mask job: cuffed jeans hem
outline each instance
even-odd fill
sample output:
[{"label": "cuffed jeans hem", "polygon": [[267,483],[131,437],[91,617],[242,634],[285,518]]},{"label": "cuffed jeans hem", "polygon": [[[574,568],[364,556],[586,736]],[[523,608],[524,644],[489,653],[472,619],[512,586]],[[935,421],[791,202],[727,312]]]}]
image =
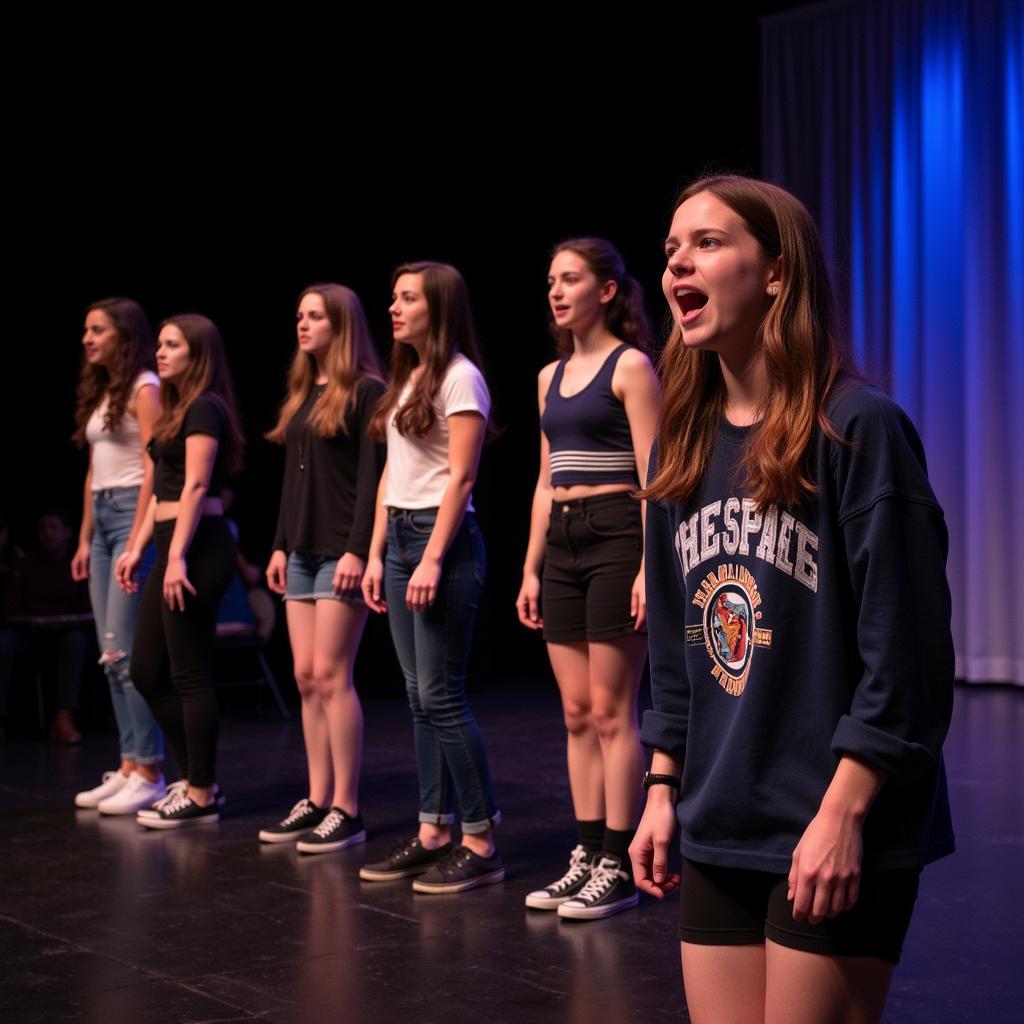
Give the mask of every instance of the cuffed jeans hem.
[{"label": "cuffed jeans hem", "polygon": [[462,833],[471,835],[484,833],[501,824],[501,812],[496,810],[492,816],[482,821],[472,822],[463,822],[461,827]]},{"label": "cuffed jeans hem", "polygon": [[122,760],[132,760],[139,764],[148,765],[155,765],[160,763],[163,759],[161,754],[143,756],[121,753]]},{"label": "cuffed jeans hem", "polygon": [[452,812],[443,814],[420,811],[418,820],[422,824],[431,824],[439,826],[445,825],[449,826],[455,823],[455,816]]}]

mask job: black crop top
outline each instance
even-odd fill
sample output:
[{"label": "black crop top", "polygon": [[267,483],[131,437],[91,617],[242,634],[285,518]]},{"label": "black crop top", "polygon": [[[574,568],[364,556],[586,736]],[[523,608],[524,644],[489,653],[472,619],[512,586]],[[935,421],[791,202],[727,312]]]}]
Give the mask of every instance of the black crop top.
[{"label": "black crop top", "polygon": [[205,392],[195,399],[187,410],[178,434],[169,441],[150,440],[147,449],[155,464],[153,486],[157,501],[179,501],[185,480],[185,440],[191,434],[204,434],[213,437],[219,442],[215,461],[207,493],[211,497],[219,497],[227,476],[228,452],[225,442],[228,432],[228,413],[221,398]]}]

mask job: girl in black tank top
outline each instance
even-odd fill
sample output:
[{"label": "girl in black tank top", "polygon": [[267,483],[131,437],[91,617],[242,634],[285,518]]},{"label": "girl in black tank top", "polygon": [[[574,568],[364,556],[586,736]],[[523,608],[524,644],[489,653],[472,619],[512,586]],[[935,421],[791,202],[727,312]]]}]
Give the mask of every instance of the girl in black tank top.
[{"label": "girl in black tank top", "polygon": [[549,299],[560,360],[545,367],[537,378],[541,426],[541,465],[532,507],[530,535],[516,612],[525,627],[543,633],[561,695],[568,734],[568,771],[579,838],[564,876],[526,896],[526,906],[577,919],[603,918],[637,904],[626,851],[639,817],[642,756],[637,727],[636,697],[646,653],[641,506],[629,496],[643,481],[658,414],[659,386],[647,353],[649,331],[638,284],[626,275],[621,256],[608,241],[590,238],[565,242],[554,251],[549,273]]}]

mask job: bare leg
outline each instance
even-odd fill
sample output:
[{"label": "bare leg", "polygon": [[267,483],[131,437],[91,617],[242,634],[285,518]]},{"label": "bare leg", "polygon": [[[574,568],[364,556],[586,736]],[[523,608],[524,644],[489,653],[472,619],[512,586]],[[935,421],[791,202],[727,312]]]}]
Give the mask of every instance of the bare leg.
[{"label": "bare leg", "polygon": [[451,827],[447,825],[438,825],[420,822],[418,832],[418,836],[422,845],[427,849],[435,849],[451,841],[452,835]]},{"label": "bare leg", "polygon": [[490,857],[495,851],[495,845],[493,839],[493,829],[488,829],[484,832],[468,834],[464,833],[462,837],[462,844],[475,853],[482,857]]},{"label": "bare leg", "polygon": [[354,687],[353,674],[355,658],[368,614],[367,607],[331,600],[318,600],[315,605],[315,628],[313,662],[314,684],[325,715],[331,764],[333,773],[333,805],[353,815],[359,814],[358,795],[363,735],[363,716],[359,698]]},{"label": "bare leg", "polygon": [[586,643],[559,644],[547,643],[548,653],[560,692],[567,731],[567,759],[569,780],[575,816],[578,820],[591,821],[605,818],[605,782],[601,743],[592,717],[589,655]]},{"label": "bare leg", "polygon": [[682,971],[688,1012],[693,1024],[765,1024],[765,993],[766,959],[764,945],[701,945],[683,942],[681,946]]},{"label": "bare leg", "polygon": [[290,600],[285,603],[289,636],[293,657],[294,675],[301,699],[302,718],[309,777],[309,798],[319,806],[327,807],[332,794],[331,764],[328,725],[322,702],[314,681],[315,609],[314,602]]},{"label": "bare leg", "polygon": [[644,762],[636,710],[638,688],[647,652],[646,636],[634,634],[589,645],[589,685],[592,721],[599,741],[603,763],[604,799],[608,828],[623,831],[635,828],[639,820],[642,795],[640,785]]},{"label": "bare leg", "polygon": [[767,977],[765,1015],[765,1024],[875,1024],[880,1021],[894,970],[893,965],[875,958],[827,956],[784,947],[770,941],[766,942]]}]

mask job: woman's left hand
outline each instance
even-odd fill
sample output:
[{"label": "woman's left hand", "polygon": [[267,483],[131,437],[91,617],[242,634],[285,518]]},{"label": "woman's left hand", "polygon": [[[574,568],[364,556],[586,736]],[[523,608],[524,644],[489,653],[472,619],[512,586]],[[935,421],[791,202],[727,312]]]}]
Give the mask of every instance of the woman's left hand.
[{"label": "woman's left hand", "polygon": [[435,602],[442,572],[441,563],[424,558],[414,571],[408,583],[406,595],[406,603],[409,610],[415,613],[425,611]]},{"label": "woman's left hand", "polygon": [[645,568],[642,560],[639,571],[632,585],[630,615],[635,618],[635,631],[642,632],[646,627],[646,613]]},{"label": "woman's left hand", "polygon": [[838,810],[823,808],[809,824],[794,851],[788,879],[788,898],[793,902],[793,918],[816,924],[827,918],[832,918],[854,906],[858,900],[863,846],[861,824],[858,818]]},{"label": "woman's left hand", "polygon": [[345,552],[337,562],[332,581],[332,586],[335,594],[342,597],[346,594],[359,593],[366,564],[363,559],[350,552]]},{"label": "woman's left hand", "polygon": [[185,611],[185,591],[195,596],[196,590],[187,578],[187,567],[184,558],[169,558],[163,580],[163,596],[171,610]]}]

